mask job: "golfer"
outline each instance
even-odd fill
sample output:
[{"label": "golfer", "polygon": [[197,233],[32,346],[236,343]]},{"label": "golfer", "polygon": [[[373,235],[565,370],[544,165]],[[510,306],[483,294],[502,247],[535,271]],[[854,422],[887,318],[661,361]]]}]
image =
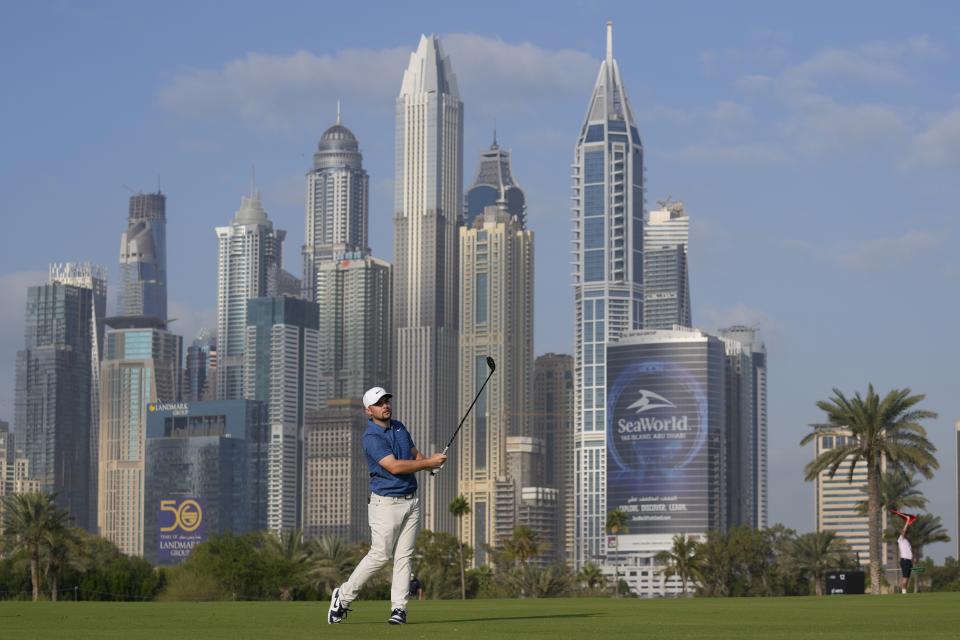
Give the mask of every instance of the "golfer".
[{"label": "golfer", "polygon": [[442,467],[447,457],[438,453],[427,459],[417,449],[406,427],[400,422],[392,419],[391,394],[381,387],[372,387],[363,396],[363,404],[369,420],[363,439],[364,454],[370,474],[370,493],[368,505],[368,515],[371,532],[371,545],[368,553],[359,563],[348,580],[333,591],[328,616],[328,624],[342,623],[349,610],[348,605],[355,599],[365,582],[393,558],[394,562],[391,596],[392,610],[388,622],[396,625],[405,624],[411,563],[419,523],[420,509],[415,472]]},{"label": "golfer", "polygon": [[900,586],[903,594],[909,593],[907,589],[913,566],[913,559],[912,548],[910,543],[906,536],[908,528],[916,519],[916,517],[907,518],[898,538],[899,556],[899,562],[901,570]]}]

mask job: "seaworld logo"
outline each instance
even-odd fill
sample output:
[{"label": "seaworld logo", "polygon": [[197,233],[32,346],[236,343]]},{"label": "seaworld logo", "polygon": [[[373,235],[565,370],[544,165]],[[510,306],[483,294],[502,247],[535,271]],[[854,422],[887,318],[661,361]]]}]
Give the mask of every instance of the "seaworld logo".
[{"label": "seaworld logo", "polygon": [[675,407],[674,404],[662,396],[652,391],[639,389],[640,398],[632,404],[627,407],[627,409],[636,409],[636,413],[641,413],[658,408]]}]

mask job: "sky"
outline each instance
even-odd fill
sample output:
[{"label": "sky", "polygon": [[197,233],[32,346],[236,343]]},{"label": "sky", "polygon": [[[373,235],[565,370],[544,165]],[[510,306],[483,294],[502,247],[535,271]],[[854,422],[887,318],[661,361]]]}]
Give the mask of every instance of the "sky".
[{"label": "sky", "polygon": [[304,232],[305,177],[318,141],[342,102],[343,122],[357,135],[370,177],[371,246],[375,255],[392,260],[393,109],[403,70],[422,33],[438,33],[450,57],[465,105],[464,184],[469,186],[496,127],[499,144],[512,151],[514,176],[528,196],[528,224],[535,234],[535,353],[572,353],[574,325],[570,262],[570,163],[605,46],[605,23],[614,22],[614,49],[644,144],[648,209],[666,197],[682,200],[691,219],[690,262],[694,325],[710,332],[733,323],[758,326],[769,352],[770,519],[804,532],[815,529],[813,487],[801,476],[813,453],[798,442],[823,415],[814,404],[837,388],[847,393],[908,387],[927,396],[922,406],[940,415],[926,424],[941,465],[921,487],[955,541],[924,550],[935,559],[957,554],[956,422],[960,417],[956,320],[960,315],[960,259],[957,255],[960,149],[960,7],[955,3],[842,2],[771,3],[761,2],[551,2],[549,12],[540,3],[336,2],[224,3],[168,1],[8,3],[0,27],[0,211],[0,419],[13,421],[15,356],[23,345],[25,288],[45,282],[49,262],[89,261],[107,266],[111,286],[117,282],[119,245],[131,192],[162,190],[167,196],[169,297],[173,329],[191,339],[201,327],[215,325],[216,226],[227,224],[254,182],[270,218],[287,233],[284,263],[298,277]]}]

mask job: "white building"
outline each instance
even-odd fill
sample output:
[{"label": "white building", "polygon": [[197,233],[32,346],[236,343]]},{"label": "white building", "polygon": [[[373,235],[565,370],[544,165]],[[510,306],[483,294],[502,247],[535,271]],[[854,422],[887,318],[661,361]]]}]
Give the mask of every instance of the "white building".
[{"label": "white building", "polygon": [[268,417],[266,476],[266,525],[269,530],[278,532],[298,528],[301,522],[302,486],[302,449],[304,425],[307,413],[319,407],[319,355],[318,306],[313,302],[288,296],[276,296],[248,300],[244,371],[245,375],[244,398],[266,402]]},{"label": "white building", "polygon": [[307,174],[305,245],[303,249],[303,298],[316,301],[316,285],[317,271],[321,263],[349,254],[369,255],[368,227],[369,178],[362,166],[362,157],[356,137],[348,128],[342,125],[338,105],[337,122],[323,133],[314,156],[314,166]]},{"label": "white building", "polygon": [[217,303],[218,324],[217,328],[218,380],[217,398],[223,400],[244,399],[244,349],[247,313],[247,301],[252,298],[277,295],[282,262],[282,244],[287,232],[274,228],[263,207],[258,193],[254,192],[251,196],[242,198],[242,204],[229,226],[216,228],[219,249]]},{"label": "white building", "polygon": [[644,279],[645,289],[644,312],[644,329],[669,329],[676,325],[692,327],[688,260],[689,216],[685,213],[682,202],[664,202],[661,209],[650,211],[644,226]]},{"label": "white building", "polygon": [[[462,157],[463,109],[451,64],[436,36],[422,36],[416,51],[411,54],[396,104],[394,283],[395,358],[393,367],[395,416],[407,425],[419,450],[427,454],[443,449],[457,424],[458,369],[458,226],[463,204],[463,161]],[[453,455],[440,475],[420,483],[423,526],[429,530],[455,532],[455,522],[447,507],[456,495],[458,459]]]},{"label": "white building", "polygon": [[[529,467],[536,463],[520,450],[529,449],[542,462],[543,439],[534,440],[529,410],[532,405],[533,368],[533,233],[522,228],[519,220],[507,212],[505,207],[489,206],[470,228],[460,227],[460,277],[463,287],[460,302],[460,361],[462,365],[460,388],[460,414],[465,413],[489,374],[486,356],[493,357],[498,366],[466,421],[458,438],[459,493],[466,497],[472,511],[463,520],[463,540],[478,550],[477,564],[483,564],[483,545],[496,545],[499,536],[510,533],[518,523],[518,509],[524,487],[536,486],[537,476]],[[516,445],[518,457],[516,468],[510,469],[511,443]]]},{"label": "white building", "polygon": [[643,223],[644,185],[643,149],[612,47],[612,25],[608,23],[606,55],[600,68],[587,113],[577,141],[572,172],[573,202],[573,265],[576,332],[575,357],[575,463],[576,487],[575,566],[602,558],[605,553],[606,484],[606,398],[605,361],[607,344],[629,331],[643,328]]}]

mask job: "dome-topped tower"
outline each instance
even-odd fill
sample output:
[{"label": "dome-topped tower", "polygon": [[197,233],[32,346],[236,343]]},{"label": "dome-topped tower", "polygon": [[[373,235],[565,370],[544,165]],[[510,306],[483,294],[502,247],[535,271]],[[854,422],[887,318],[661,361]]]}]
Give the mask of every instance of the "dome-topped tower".
[{"label": "dome-topped tower", "polygon": [[362,157],[359,151],[359,144],[353,132],[341,123],[340,108],[338,100],[337,120],[335,124],[327,129],[323,134],[318,144],[318,149],[314,156],[314,170],[341,166],[353,169],[362,169]]},{"label": "dome-topped tower", "polygon": [[368,177],[362,166],[362,157],[356,135],[341,123],[340,105],[338,100],[336,122],[322,134],[314,158],[314,164],[307,174],[307,185],[305,243],[303,250],[303,275],[302,279],[303,297],[315,301],[317,270],[322,262],[357,255],[369,255],[368,238]]}]

